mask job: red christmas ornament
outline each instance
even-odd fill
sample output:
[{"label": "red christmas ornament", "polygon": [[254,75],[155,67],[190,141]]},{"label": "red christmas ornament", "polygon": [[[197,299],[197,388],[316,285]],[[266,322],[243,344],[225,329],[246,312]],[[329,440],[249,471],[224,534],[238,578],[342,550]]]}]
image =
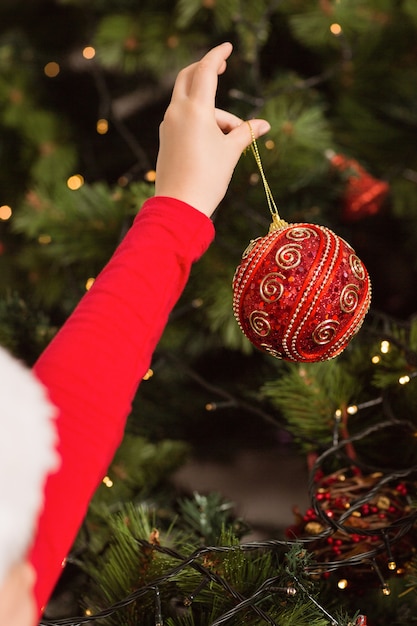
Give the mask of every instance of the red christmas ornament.
[{"label": "red christmas ornament", "polygon": [[263,182],[272,219],[268,235],[252,240],[244,252],[233,279],[233,311],[242,331],[256,347],[280,359],[299,362],[314,362],[330,359],[342,352],[361,326],[370,304],[371,286],[367,270],[350,245],[326,227],[307,223],[289,224],[280,218],[269,186],[266,180],[254,134],[249,124],[253,139],[252,148]]},{"label": "red christmas ornament", "polygon": [[373,177],[354,159],[349,159],[343,155],[333,153],[329,152],[328,156],[333,166],[341,172],[346,173],[347,177],[346,185],[343,196],[342,216],[345,221],[350,222],[358,220],[365,217],[377,214],[380,210],[383,202],[389,191],[389,186],[387,182],[379,180]]},{"label": "red christmas ornament", "polygon": [[233,306],[235,316],[243,333],[258,348],[284,360],[302,362],[313,362],[327,360],[340,354],[360,328],[370,305],[371,287],[367,270],[350,245],[326,227],[306,223],[290,224],[276,219],[268,235],[251,241],[244,253],[233,280]]}]

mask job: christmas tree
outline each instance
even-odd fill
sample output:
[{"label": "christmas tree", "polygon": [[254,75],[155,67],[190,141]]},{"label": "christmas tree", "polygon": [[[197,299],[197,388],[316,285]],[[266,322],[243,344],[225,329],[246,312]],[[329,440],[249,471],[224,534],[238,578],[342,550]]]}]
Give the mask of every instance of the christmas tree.
[{"label": "christmas tree", "polygon": [[[233,41],[234,52],[219,86],[218,104],[245,119],[261,115],[271,123],[271,132],[257,144],[264,175],[284,221],[327,226],[351,245],[369,271],[373,299],[364,326],[337,359],[313,363],[289,362],[254,348],[241,331],[233,313],[232,279],[250,241],[267,234],[271,219],[261,170],[250,150],[240,160],[227,195],[215,217],[216,241],[195,269],[154,356],[152,370],[140,388],[123,443],[92,503],[58,587],[78,591],[77,617],[46,608],[44,623],[78,624],[93,620],[101,624],[268,624],[409,625],[416,617],[417,561],[414,552],[416,511],[415,504],[417,365],[416,211],[417,155],[415,144],[417,112],[417,6],[414,0],[111,0],[3,0],[0,9],[0,342],[31,365],[103,267],[145,199],[153,194],[154,169],[158,146],[158,129],[178,70],[221,41]],[[294,526],[267,541],[247,542],[245,521],[235,518],[230,504],[217,494],[175,495],[168,479],[190,454],[208,454],[226,436],[228,453],[246,437],[263,445],[277,431],[289,432],[292,448],[306,460],[311,508],[294,511]]]}]

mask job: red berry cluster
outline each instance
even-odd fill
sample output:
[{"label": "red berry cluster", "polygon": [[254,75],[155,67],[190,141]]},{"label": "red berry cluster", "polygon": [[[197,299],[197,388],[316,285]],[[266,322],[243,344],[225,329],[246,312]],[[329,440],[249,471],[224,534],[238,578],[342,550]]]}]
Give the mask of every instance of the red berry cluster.
[{"label": "red berry cluster", "polygon": [[[315,481],[317,487],[314,493],[315,506],[307,509],[304,514],[295,508],[296,524],[287,529],[287,537],[312,537],[311,547],[314,551],[318,562],[325,562],[348,559],[352,556],[367,552],[384,543],[383,531],[387,530],[391,523],[409,514],[410,506],[407,495],[410,487],[402,480],[393,486],[385,485],[367,501],[366,496],[382,477],[379,473],[364,475],[354,467],[347,470],[337,472],[329,476],[317,475]],[[332,525],[335,529],[330,536],[327,532]],[[337,529],[329,520],[338,524]]]}]

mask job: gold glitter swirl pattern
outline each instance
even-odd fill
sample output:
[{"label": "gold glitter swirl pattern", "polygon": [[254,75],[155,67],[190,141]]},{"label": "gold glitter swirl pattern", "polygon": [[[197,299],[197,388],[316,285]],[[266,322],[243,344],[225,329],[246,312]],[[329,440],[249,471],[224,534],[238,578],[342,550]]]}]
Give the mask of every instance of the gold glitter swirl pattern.
[{"label": "gold glitter swirl pattern", "polygon": [[242,260],[246,258],[254,248],[257,244],[260,239],[259,237],[255,239],[250,241],[243,253],[242,256]]},{"label": "gold glitter swirl pattern", "polygon": [[252,329],[255,333],[262,337],[266,337],[270,333],[271,329],[270,323],[268,320],[268,314],[263,311],[256,311],[252,311],[249,317],[249,322]]},{"label": "gold glitter swirl pattern", "polygon": [[325,320],[318,324],[312,334],[312,338],[314,342],[318,345],[324,345],[330,342],[335,336],[339,323],[337,320]]},{"label": "gold glitter swirl pattern", "polygon": [[263,343],[259,345],[262,348],[269,354],[278,359],[282,359],[283,358],[283,354],[275,348],[274,348],[268,344],[264,343]]},{"label": "gold glitter swirl pattern", "polygon": [[343,289],[340,296],[340,306],[343,312],[347,313],[351,313],[357,308],[359,300],[359,287],[354,284],[346,284]]},{"label": "gold glitter swirl pattern", "polygon": [[273,272],[266,275],[261,282],[260,287],[260,295],[263,300],[268,303],[274,302],[280,298],[283,294],[284,290],[284,284],[280,281],[286,278],[280,273]]},{"label": "gold glitter swirl pattern", "polygon": [[352,271],[355,277],[360,280],[364,280],[365,278],[365,270],[363,265],[361,261],[355,254],[351,254],[349,257],[349,264]]},{"label": "gold glitter swirl pattern", "polygon": [[286,269],[292,269],[300,265],[301,261],[301,245],[294,243],[290,243],[282,246],[277,252],[275,256],[275,261],[281,268]]},{"label": "gold glitter swirl pattern", "polygon": [[303,240],[308,239],[313,236],[317,237],[317,233],[313,229],[306,227],[301,226],[299,227],[295,227],[290,229],[286,234],[286,238],[292,240],[299,241]]}]

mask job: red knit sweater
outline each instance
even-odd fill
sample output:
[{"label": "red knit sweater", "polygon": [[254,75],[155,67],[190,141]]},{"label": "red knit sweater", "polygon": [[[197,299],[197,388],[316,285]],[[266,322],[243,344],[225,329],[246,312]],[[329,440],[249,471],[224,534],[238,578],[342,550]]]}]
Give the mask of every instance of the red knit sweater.
[{"label": "red knit sweater", "polygon": [[49,390],[51,400],[59,409],[58,428],[61,465],[59,471],[48,478],[45,491],[45,503],[30,557],[37,573],[35,592],[40,612],[47,601],[61,572],[62,563],[70,549],[85,515],[90,499],[104,475],[123,436],[125,425],[137,387],[149,367],[152,354],[166,324],[170,313],[186,283],[192,263],[200,257],[212,241],[214,234],[212,222],[203,214],[186,204],[170,198],[155,197],[147,201],[135,220],[132,227],[94,284],[35,365],[35,373]]}]

